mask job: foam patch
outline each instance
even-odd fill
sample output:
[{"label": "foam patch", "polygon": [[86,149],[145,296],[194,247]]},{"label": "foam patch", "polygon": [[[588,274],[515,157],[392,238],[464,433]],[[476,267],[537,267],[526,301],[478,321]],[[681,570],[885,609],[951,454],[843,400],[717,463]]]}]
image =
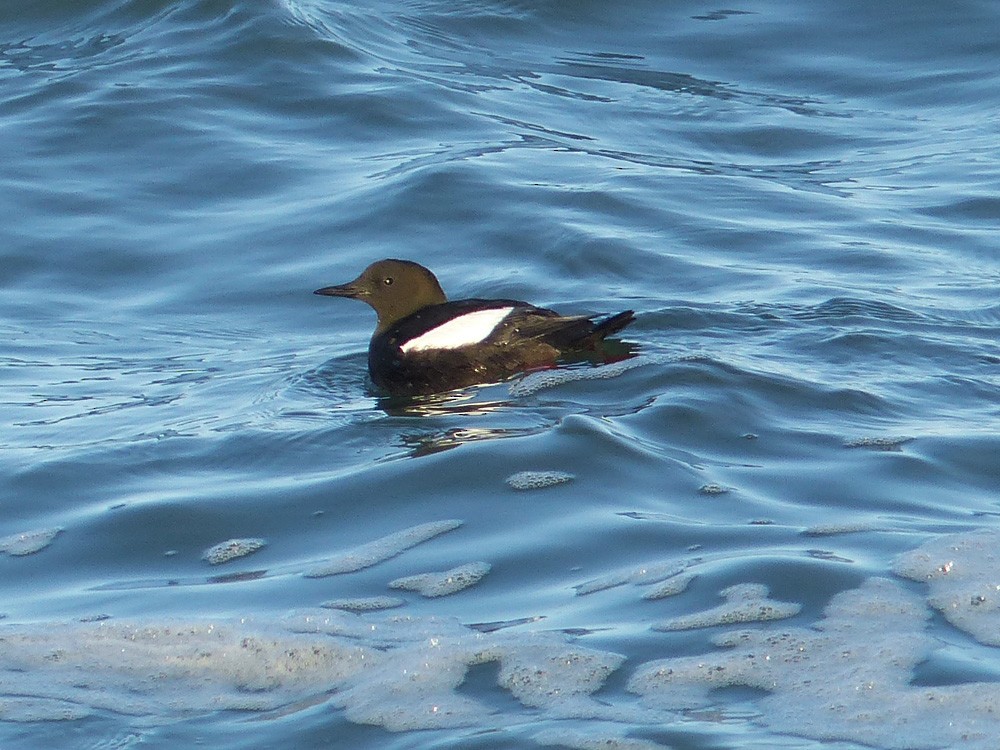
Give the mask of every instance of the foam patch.
[{"label": "foam patch", "polygon": [[431,598],[443,596],[455,593],[476,584],[491,570],[491,566],[484,562],[472,562],[446,571],[425,573],[396,579],[389,583],[389,588],[415,591],[423,596]]},{"label": "foam patch", "polygon": [[698,613],[677,617],[662,621],[653,625],[653,630],[668,631],[683,630],[749,622],[759,622],[782,619],[794,616],[802,610],[800,604],[769,599],[767,586],[759,584],[738,584],[727,588],[720,592],[726,600],[724,604]]},{"label": "foam patch", "polygon": [[126,623],[105,620],[98,622],[0,627],[0,695],[5,696],[2,705],[10,709],[6,696],[21,696],[15,714],[28,720],[76,718],[97,711],[136,716],[163,717],[217,709],[262,711],[272,709],[309,696],[364,669],[374,656],[370,648],[328,638],[322,642],[280,631],[272,626],[255,626],[247,621],[217,622],[196,620]]},{"label": "foam patch", "polygon": [[726,494],[730,492],[731,488],[715,483],[708,483],[699,487],[699,493],[704,495],[713,496]]},{"label": "foam patch", "polygon": [[399,597],[382,596],[364,597],[329,600],[319,605],[324,608],[345,610],[351,612],[366,612],[397,608],[404,605],[405,601]]},{"label": "foam patch", "polygon": [[878,525],[873,521],[846,521],[841,523],[836,523],[818,524],[807,528],[802,531],[803,536],[829,536],[874,531],[878,529]]},{"label": "foam patch", "polygon": [[[872,578],[831,598],[821,617],[799,627],[766,618],[798,610],[799,603],[771,601],[763,585],[743,584],[725,589],[726,603],[696,615],[666,621],[673,628],[756,620],[755,625],[719,633],[704,654],[675,656],[679,636],[652,632],[643,649],[660,649],[661,659],[628,663],[625,655],[591,647],[566,633],[539,631],[546,620],[532,617],[506,623],[465,626],[455,618],[313,609],[278,618],[155,619],[127,622],[102,617],[74,623],[0,623],[0,721],[64,721],[99,714],[146,726],[221,711],[255,712],[269,719],[325,704],[352,721],[399,731],[466,727],[499,732],[510,729],[543,745],[640,750],[659,746],[646,738],[664,731],[717,732],[720,715],[737,731],[768,732],[766,747],[787,742],[780,735],[806,737],[821,743],[847,742],[887,750],[994,749],[1000,732],[1000,689],[992,681],[932,686],[913,684],[914,670],[941,646],[937,635],[927,632],[931,612],[921,596],[886,578]],[[989,644],[997,629],[990,591],[997,586],[1000,534],[990,531],[937,538],[896,560],[897,571],[928,584],[934,605]],[[664,562],[621,571],[615,579],[649,588],[683,578],[691,571]],[[480,699],[463,685],[471,667],[496,664],[496,685],[512,700]],[[440,522],[411,535],[383,537],[382,553],[458,522]],[[739,710],[727,715],[725,694],[716,688],[758,689],[761,695],[740,698]],[[620,671],[626,694],[610,679]]]},{"label": "foam patch", "polygon": [[89,714],[88,710],[67,701],[61,701],[57,699],[35,698],[26,698],[14,696],[4,698],[0,704],[0,721],[19,722],[28,723],[42,721],[70,721],[83,718]]},{"label": "foam patch", "polygon": [[513,694],[525,706],[541,708],[559,708],[562,714],[569,708],[573,714],[586,707],[585,715],[600,715],[604,713],[591,701],[590,695],[600,689],[609,675],[620,667],[625,660],[623,655],[571,645],[558,634],[540,633],[528,635],[507,633],[497,638],[498,649],[494,652],[501,664],[498,683]]},{"label": "foam patch", "polygon": [[866,449],[875,451],[892,452],[898,452],[902,450],[902,446],[914,439],[911,437],[900,436],[898,437],[863,437],[847,441],[843,444],[846,448],[859,449]]},{"label": "foam patch", "polygon": [[205,550],[201,557],[212,565],[217,565],[252,554],[266,546],[266,540],[259,538],[242,538],[228,540],[215,545]]},{"label": "foam patch", "polygon": [[761,689],[769,694],[758,702],[760,713],[756,721],[776,731],[826,741],[847,741],[892,750],[919,750],[948,747],[985,749],[995,747],[996,733],[1000,728],[1000,692],[996,685],[972,684],[917,688],[910,684],[913,669],[935,645],[933,639],[923,631],[928,614],[921,601],[888,579],[874,578],[833,598],[822,620],[811,628],[770,628],[729,632],[715,641],[727,651],[693,657],[669,658],[641,666],[628,682],[628,690],[642,696],[646,705],[677,711],[712,705],[712,688],[739,686]]},{"label": "foam patch", "polygon": [[553,471],[523,471],[510,475],[506,480],[507,484],[514,489],[524,491],[545,488],[572,481],[575,477],[567,472]]},{"label": "foam patch", "polygon": [[992,529],[974,532],[944,536],[931,540],[911,552],[900,555],[894,563],[894,573],[916,581],[926,582],[930,588],[929,603],[953,625],[968,633],[981,643],[1000,647],[1000,533]]},{"label": "foam patch", "polygon": [[38,552],[50,545],[55,538],[63,530],[60,528],[34,530],[11,535],[0,539],[0,551],[13,556],[23,556]]},{"label": "foam patch", "polygon": [[627,737],[623,727],[602,727],[596,733],[592,727],[585,730],[566,728],[556,728],[544,730],[533,736],[534,741],[540,745],[579,750],[664,750],[665,746],[659,743],[643,739]]},{"label": "foam patch", "polygon": [[681,574],[686,568],[685,564],[672,559],[662,561],[652,561],[633,568],[622,569],[574,586],[577,596],[583,596],[606,590],[627,584],[644,585],[659,583]]},{"label": "foam patch", "polygon": [[684,592],[698,575],[692,572],[680,572],[655,585],[651,586],[649,590],[644,593],[642,598],[648,600],[654,600],[677,595]]},{"label": "foam patch", "polygon": [[458,520],[444,520],[417,525],[388,535],[376,540],[338,554],[304,572],[304,577],[317,578],[358,571],[392,558],[407,550],[439,535],[458,528],[463,523]]}]

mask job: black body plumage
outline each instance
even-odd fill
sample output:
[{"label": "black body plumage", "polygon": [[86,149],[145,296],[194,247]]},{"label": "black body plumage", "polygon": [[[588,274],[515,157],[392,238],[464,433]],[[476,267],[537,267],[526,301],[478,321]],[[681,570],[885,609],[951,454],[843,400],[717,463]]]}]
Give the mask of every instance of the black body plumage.
[{"label": "black body plumage", "polygon": [[431,394],[475,384],[495,382],[528,370],[550,367],[567,358],[600,356],[604,338],[628,326],[635,318],[631,309],[598,321],[586,316],[562,316],[552,310],[511,299],[469,299],[449,302],[431,271],[411,261],[389,259],[373,263],[353,282],[317,289],[316,294],[348,297],[364,301],[375,309],[379,321],[369,347],[369,372],[375,385],[393,396]]}]

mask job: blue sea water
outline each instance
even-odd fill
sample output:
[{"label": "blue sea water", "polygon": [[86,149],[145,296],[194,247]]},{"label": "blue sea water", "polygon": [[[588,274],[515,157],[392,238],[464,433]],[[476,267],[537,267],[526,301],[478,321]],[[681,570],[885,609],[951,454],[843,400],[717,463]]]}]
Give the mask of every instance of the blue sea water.
[{"label": "blue sea water", "polygon": [[[636,2],[229,0],[9,0],[0,6],[0,544],[0,738],[3,748],[68,747],[690,748],[945,747],[953,742],[907,720],[910,693],[930,686],[963,707],[966,688],[1000,706],[1000,643],[954,620],[925,581],[905,577],[900,560],[948,535],[997,532],[1000,512],[1000,6],[990,2]],[[640,355],[617,365],[539,373],[416,407],[381,398],[366,380],[366,348],[375,317],[363,304],[312,296],[316,287],[346,281],[380,257],[411,258],[435,270],[449,296],[517,297],[567,313],[638,312],[626,335]],[[802,667],[769,678],[720,678],[708,695],[671,697],[641,679],[658,660],[718,657],[724,633],[834,633],[836,605],[854,591],[881,602],[910,596],[912,654],[894,661],[901,692],[884,694],[879,728],[837,721],[837,703],[782,690]],[[310,684],[292,666],[306,637],[314,655],[327,644],[356,643],[376,665],[347,681],[310,662]],[[475,562],[489,571],[467,588],[433,598],[389,583]],[[880,687],[857,676],[873,634],[843,637],[858,657],[820,672],[846,694]],[[192,623],[180,651],[103,649],[104,638],[179,640],[177,622]],[[997,734],[997,720],[956,707],[945,717],[974,742]],[[230,539],[263,539],[259,551],[212,566],[202,553]],[[251,652],[234,668],[230,652],[263,632],[281,647],[266,665]],[[348,616],[322,603],[392,596],[396,609]],[[722,604],[725,591],[757,614],[689,620]],[[995,585],[971,592],[980,612],[1000,612]],[[1000,585],[1000,564],[986,556],[969,567]],[[344,617],[311,633],[291,618]],[[679,592],[654,598],[649,587],[674,580]],[[216,627],[233,635],[221,646],[204,635]],[[333,558],[345,572],[318,576]],[[557,667],[588,663],[584,676]]]}]

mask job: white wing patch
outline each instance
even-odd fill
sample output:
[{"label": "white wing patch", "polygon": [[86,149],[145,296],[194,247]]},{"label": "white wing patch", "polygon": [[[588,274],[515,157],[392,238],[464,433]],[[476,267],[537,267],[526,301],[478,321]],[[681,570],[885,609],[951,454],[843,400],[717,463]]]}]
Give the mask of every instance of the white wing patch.
[{"label": "white wing patch", "polygon": [[444,323],[401,345],[402,353],[432,349],[453,349],[481,342],[510,314],[514,307],[504,307],[476,311],[465,314]]}]

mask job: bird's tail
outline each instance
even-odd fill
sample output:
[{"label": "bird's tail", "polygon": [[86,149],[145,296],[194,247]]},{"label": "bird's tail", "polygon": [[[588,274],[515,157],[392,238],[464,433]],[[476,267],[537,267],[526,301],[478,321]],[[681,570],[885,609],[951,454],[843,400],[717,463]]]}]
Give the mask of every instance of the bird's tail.
[{"label": "bird's tail", "polygon": [[593,330],[587,338],[596,343],[613,334],[623,329],[635,320],[635,315],[633,310],[627,310],[611,316],[594,325]]}]

